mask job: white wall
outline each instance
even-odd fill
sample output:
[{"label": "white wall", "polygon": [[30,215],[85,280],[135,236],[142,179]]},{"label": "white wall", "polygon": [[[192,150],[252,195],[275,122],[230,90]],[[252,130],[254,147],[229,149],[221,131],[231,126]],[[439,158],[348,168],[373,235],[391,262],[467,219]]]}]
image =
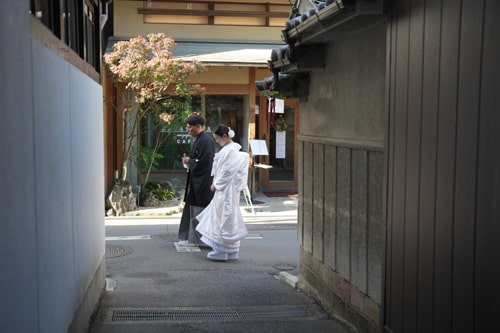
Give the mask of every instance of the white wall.
[{"label": "white wall", "polygon": [[2,273],[0,277],[0,326],[6,331],[37,332],[37,292],[38,288],[37,275],[37,245],[35,215],[35,200],[34,131],[32,105],[32,84],[31,63],[28,16],[20,14],[27,11],[27,4],[11,0],[0,2],[0,40],[3,45],[0,49],[0,198],[1,205],[0,224],[0,265]]},{"label": "white wall", "polygon": [[0,326],[4,332],[66,332],[75,320],[80,321],[81,309],[90,307],[91,311],[104,284],[104,203],[102,190],[103,178],[103,145],[102,86],[54,53],[31,35],[31,18],[28,11],[29,1],[8,0],[0,3],[0,39],[4,47],[0,48],[0,204],[0,268]]}]

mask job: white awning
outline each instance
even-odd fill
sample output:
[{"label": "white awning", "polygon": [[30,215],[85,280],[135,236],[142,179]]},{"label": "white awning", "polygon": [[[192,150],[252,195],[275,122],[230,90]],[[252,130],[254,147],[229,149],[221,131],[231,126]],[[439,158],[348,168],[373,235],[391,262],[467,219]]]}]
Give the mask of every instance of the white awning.
[{"label": "white awning", "polygon": [[[284,44],[264,43],[258,43],[228,42],[224,41],[212,42],[182,41],[176,41],[177,48],[171,50],[175,59],[188,60],[198,60],[206,65],[217,66],[261,67],[267,67],[267,63],[271,58],[271,53],[273,49],[284,47]],[[122,39],[111,37],[108,41],[106,49],[107,52],[111,51],[115,42],[127,39]]]},{"label": "white awning", "polygon": [[211,53],[188,56],[174,56],[175,58],[188,61],[193,60],[197,60],[205,64],[213,66],[228,66],[251,67],[267,67],[267,63],[271,56],[272,49],[241,49],[241,50]]}]

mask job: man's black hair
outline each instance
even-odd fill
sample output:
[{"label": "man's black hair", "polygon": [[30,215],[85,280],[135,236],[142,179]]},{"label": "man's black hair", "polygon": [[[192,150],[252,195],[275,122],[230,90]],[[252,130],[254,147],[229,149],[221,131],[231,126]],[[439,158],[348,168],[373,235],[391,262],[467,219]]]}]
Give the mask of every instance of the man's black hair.
[{"label": "man's black hair", "polygon": [[202,116],[195,114],[190,116],[186,119],[186,123],[192,126],[199,125],[204,126],[205,122],[204,118]]}]

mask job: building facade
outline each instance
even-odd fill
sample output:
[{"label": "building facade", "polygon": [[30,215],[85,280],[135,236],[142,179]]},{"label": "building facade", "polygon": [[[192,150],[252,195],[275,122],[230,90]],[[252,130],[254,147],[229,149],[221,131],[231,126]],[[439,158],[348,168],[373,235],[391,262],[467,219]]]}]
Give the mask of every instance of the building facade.
[{"label": "building facade", "polygon": [[[205,89],[205,96],[193,100],[193,109],[207,118],[206,130],[210,131],[220,123],[228,124],[236,133],[236,141],[242,145],[244,151],[251,152],[249,140],[258,139],[265,140],[270,155],[255,157],[256,162],[273,165],[272,169],[256,169],[255,189],[269,190],[284,189],[297,190],[297,143],[296,136],[299,126],[298,101],[288,100],[282,112],[288,123],[284,154],[276,155],[276,132],[270,119],[277,116],[269,112],[268,99],[256,93],[255,82],[271,74],[268,68],[268,60],[273,48],[282,46],[280,32],[292,8],[288,1],[278,0],[269,2],[257,1],[195,1],[188,3],[181,1],[131,1],[115,0],[113,4],[114,36],[108,40],[107,50],[111,49],[114,42],[137,36],[161,32],[175,40],[178,47],[172,50],[175,58],[188,60],[197,59],[205,65],[206,71],[192,78],[191,83],[202,85]],[[180,128],[170,135],[160,150],[165,157],[159,160],[159,168],[150,176],[151,180],[165,180],[185,177],[185,171],[179,159],[189,150],[190,139],[185,137],[185,128]],[[105,113],[106,143],[106,187],[110,188],[121,157],[122,127],[119,117],[109,105]],[[110,82],[105,81],[105,96],[115,96],[117,92]],[[140,182],[137,170],[133,170],[128,181],[134,185]]]},{"label": "building facade", "polygon": [[[500,250],[496,239],[500,232],[498,203],[500,188],[498,141],[499,68],[500,40],[498,36],[500,7],[497,1],[369,1],[357,0],[306,4],[296,1],[296,14],[287,21],[283,34],[288,47],[275,52],[281,55],[272,59],[273,76],[268,85],[271,91],[290,94],[289,81],[308,79],[307,98],[300,102],[302,120],[299,135],[299,241],[301,248],[299,286],[315,297],[333,315],[340,318],[360,332],[485,332],[498,330],[498,264]],[[322,46],[324,60],[310,64],[308,50]]]}]

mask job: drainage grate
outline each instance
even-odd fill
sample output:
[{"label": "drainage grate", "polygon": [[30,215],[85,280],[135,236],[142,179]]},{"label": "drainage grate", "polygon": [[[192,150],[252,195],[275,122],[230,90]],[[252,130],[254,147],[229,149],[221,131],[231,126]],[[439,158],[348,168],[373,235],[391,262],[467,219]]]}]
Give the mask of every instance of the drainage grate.
[{"label": "drainage grate", "polygon": [[106,258],[110,258],[124,256],[129,254],[134,251],[133,250],[133,249],[127,246],[115,245],[106,245],[105,250],[105,252]]},{"label": "drainage grate", "polygon": [[112,321],[185,321],[187,320],[212,321],[235,320],[240,319],[236,310],[219,310],[197,309],[135,309],[133,310],[114,310]]},{"label": "drainage grate", "polygon": [[312,313],[302,306],[275,306],[271,307],[246,308],[230,309],[214,309],[200,308],[180,309],[176,308],[154,309],[121,309],[113,311],[112,321],[221,321],[253,320],[266,318],[269,319],[275,318],[306,317],[312,316]]},{"label": "drainage grate", "polygon": [[238,312],[242,318],[247,320],[250,319],[275,318],[301,317],[311,316],[311,313],[307,309],[300,307],[277,307],[275,308],[256,308],[238,309]]}]

